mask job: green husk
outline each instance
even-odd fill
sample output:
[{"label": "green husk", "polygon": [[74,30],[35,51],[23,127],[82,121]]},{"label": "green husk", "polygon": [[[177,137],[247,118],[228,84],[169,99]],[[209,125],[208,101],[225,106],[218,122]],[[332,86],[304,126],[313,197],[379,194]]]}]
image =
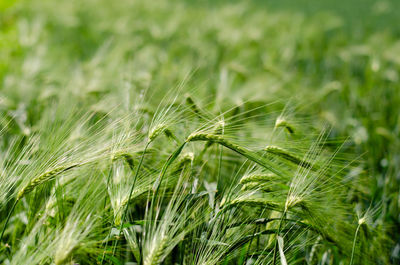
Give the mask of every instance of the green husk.
[{"label": "green husk", "polygon": [[28,194],[38,186],[46,182],[50,181],[54,179],[59,175],[81,165],[81,164],[78,163],[67,166],[61,166],[54,169],[48,171],[34,178],[24,187],[18,192],[17,196],[17,200],[19,200],[23,197]]}]

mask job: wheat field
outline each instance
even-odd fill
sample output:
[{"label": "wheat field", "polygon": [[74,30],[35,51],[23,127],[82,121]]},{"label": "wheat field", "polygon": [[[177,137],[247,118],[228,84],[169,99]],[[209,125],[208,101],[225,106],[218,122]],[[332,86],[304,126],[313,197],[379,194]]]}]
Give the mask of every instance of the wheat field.
[{"label": "wheat field", "polygon": [[400,260],[400,29],[397,23],[399,4],[395,1],[300,1],[296,2],[159,0],[153,1],[59,0],[0,0],[0,263],[5,265],[54,264],[174,265],[179,264],[265,265],[308,264],[398,264]]}]

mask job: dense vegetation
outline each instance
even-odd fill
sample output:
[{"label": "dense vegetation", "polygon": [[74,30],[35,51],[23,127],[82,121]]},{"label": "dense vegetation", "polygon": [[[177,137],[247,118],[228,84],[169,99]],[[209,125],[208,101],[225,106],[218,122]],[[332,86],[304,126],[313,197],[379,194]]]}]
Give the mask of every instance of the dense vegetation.
[{"label": "dense vegetation", "polygon": [[397,264],[400,260],[400,110],[400,30],[394,25],[396,1],[380,1],[361,8],[366,14],[357,22],[338,12],[302,11],[298,6],[289,10],[257,2],[128,1],[89,0],[85,1],[13,0],[0,3],[0,264],[339,264]]}]

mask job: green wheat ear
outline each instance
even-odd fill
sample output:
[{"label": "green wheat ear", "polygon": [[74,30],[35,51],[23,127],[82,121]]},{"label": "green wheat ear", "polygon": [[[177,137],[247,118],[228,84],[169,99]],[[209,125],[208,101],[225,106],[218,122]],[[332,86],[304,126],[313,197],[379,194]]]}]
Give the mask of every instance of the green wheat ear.
[{"label": "green wheat ear", "polygon": [[194,101],[192,97],[188,94],[185,95],[186,100],[186,104],[189,106],[193,113],[195,113],[198,117],[202,119],[206,117],[206,116],[197,105]]},{"label": "green wheat ear", "polygon": [[164,135],[165,134],[167,138],[172,139],[177,143],[179,142],[179,140],[176,136],[170,129],[166,128],[164,131]]},{"label": "green wheat ear", "polygon": [[224,206],[224,209],[229,209],[232,207],[241,205],[249,207],[259,207],[272,210],[281,211],[281,206],[278,204],[267,199],[263,198],[254,198],[251,197],[247,198],[241,198],[235,199],[228,203]]},{"label": "green wheat ear", "polygon": [[164,253],[164,249],[166,244],[167,244],[168,238],[169,237],[163,236],[159,243],[156,246],[152,251],[145,259],[143,264],[146,265],[155,265],[160,264],[162,257]]},{"label": "green wheat ear", "polygon": [[265,192],[269,192],[274,191],[284,192],[288,190],[289,188],[290,187],[285,184],[285,179],[276,175],[277,174],[269,173],[254,173],[247,175],[243,176],[240,180],[240,184],[242,184],[243,185],[241,190],[243,191],[250,190],[261,190]]},{"label": "green wheat ear", "polygon": [[130,168],[132,171],[134,168],[134,160],[132,155],[128,153],[124,152],[120,152],[115,154],[114,154],[112,158],[112,161],[115,161],[119,159],[123,159],[127,164]]},{"label": "green wheat ear", "polygon": [[18,192],[17,197],[17,201],[18,201],[33,190],[38,186],[48,181],[52,180],[59,175],[63,173],[81,165],[81,164],[78,163],[67,166],[61,166],[46,172],[34,178],[24,187]]},{"label": "green wheat ear", "polygon": [[282,117],[278,117],[275,123],[275,128],[281,127],[285,129],[288,133],[293,134],[295,134],[295,129],[293,125],[284,118]]},{"label": "green wheat ear", "polygon": [[190,135],[186,140],[186,142],[203,141],[210,141],[221,145],[245,157],[251,161],[280,176],[283,175],[281,171],[272,161],[268,160],[264,157],[261,156],[255,152],[251,151],[232,142],[226,139],[221,135],[216,135],[208,133],[197,132]]},{"label": "green wheat ear", "polygon": [[263,150],[270,154],[272,154],[282,158],[295,164],[306,168],[313,168],[314,166],[310,163],[300,158],[286,150],[282,148],[275,146],[268,146]]},{"label": "green wheat ear", "polygon": [[167,125],[163,123],[162,123],[158,125],[153,128],[152,129],[149,133],[148,138],[149,138],[149,142],[152,142],[156,137],[162,133],[167,129]]},{"label": "green wheat ear", "polygon": [[186,140],[187,144],[188,142],[201,141],[212,142],[217,143],[235,152],[264,167],[274,172],[275,172],[279,173],[261,157],[260,156],[225,139],[223,136],[206,133],[197,132],[190,135]]},{"label": "green wheat ear", "polygon": [[267,182],[280,179],[276,174],[270,173],[255,173],[247,175],[246,175],[241,178],[240,180],[240,184],[247,184],[253,182],[258,182],[262,183],[263,182]]}]

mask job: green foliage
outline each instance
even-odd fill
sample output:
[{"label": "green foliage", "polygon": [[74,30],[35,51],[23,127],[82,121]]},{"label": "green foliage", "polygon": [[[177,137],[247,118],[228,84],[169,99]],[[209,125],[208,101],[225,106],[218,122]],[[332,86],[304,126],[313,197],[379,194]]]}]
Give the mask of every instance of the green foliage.
[{"label": "green foliage", "polygon": [[0,225],[0,264],[258,264],[397,264],[400,258],[399,216],[400,114],[400,58],[399,31],[395,25],[383,29],[377,24],[392,20],[395,1],[379,1],[371,5],[364,5],[365,17],[377,22],[373,26],[356,22],[338,12],[303,13],[300,9],[285,11],[272,4],[232,1],[119,1],[91,0],[85,1],[15,0],[0,4]]}]

